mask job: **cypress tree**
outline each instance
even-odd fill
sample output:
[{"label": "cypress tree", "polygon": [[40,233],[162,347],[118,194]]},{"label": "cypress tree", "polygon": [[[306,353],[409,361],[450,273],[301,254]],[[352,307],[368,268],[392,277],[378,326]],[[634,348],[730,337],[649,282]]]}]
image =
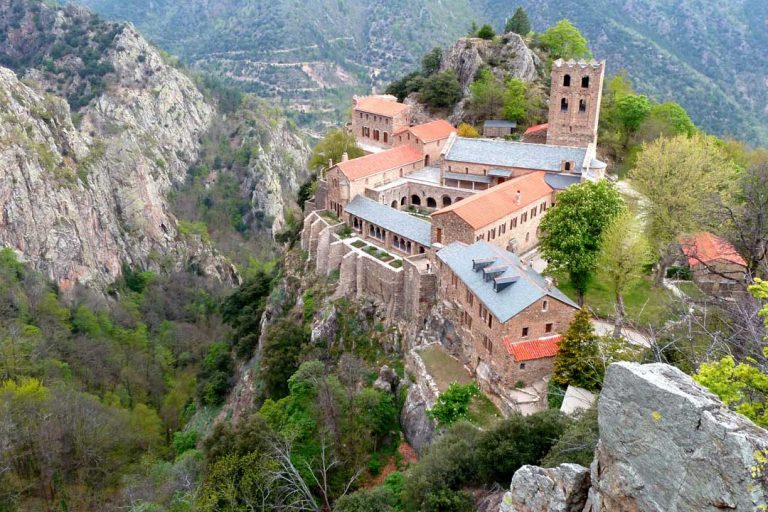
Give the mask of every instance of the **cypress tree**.
[{"label": "cypress tree", "polygon": [[598,337],[594,332],[591,322],[591,316],[586,309],[581,309],[576,315],[570,325],[563,340],[559,343],[559,348],[555,361],[552,379],[555,383],[564,387],[570,385],[587,389],[591,391],[598,391],[601,387],[603,376],[603,369],[599,356]]},{"label": "cypress tree", "polygon": [[532,28],[527,13],[522,7],[518,7],[512,17],[508,20],[505,28],[505,32],[513,32],[518,34],[524,36],[531,32]]}]

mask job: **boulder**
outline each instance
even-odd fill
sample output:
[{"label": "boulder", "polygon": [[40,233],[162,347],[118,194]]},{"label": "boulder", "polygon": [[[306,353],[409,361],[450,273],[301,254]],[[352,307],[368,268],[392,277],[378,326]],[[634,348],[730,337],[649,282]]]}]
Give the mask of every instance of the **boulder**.
[{"label": "boulder", "polygon": [[609,367],[598,404],[600,437],[591,471],[592,486],[585,512],[612,512],[633,511],[666,512],[746,511],[761,510],[768,504],[768,469],[765,456],[768,452],[768,433],[745,418],[728,410],[719,399],[676,368],[661,364],[616,363]]},{"label": "boulder", "polygon": [[396,394],[400,379],[396,372],[385,364],[380,370],[379,376],[373,384],[372,387],[385,392]]},{"label": "boulder", "polygon": [[420,386],[412,383],[408,388],[406,399],[401,411],[400,420],[401,425],[405,438],[410,445],[415,449],[417,453],[421,454],[423,450],[433,439],[435,432],[435,424],[433,420],[426,415],[429,405]]},{"label": "boulder", "polygon": [[581,512],[586,502],[590,485],[590,471],[582,466],[574,464],[564,464],[556,468],[548,469],[527,465],[522,467],[514,474],[510,487],[510,491],[505,494],[499,509],[500,512]]}]

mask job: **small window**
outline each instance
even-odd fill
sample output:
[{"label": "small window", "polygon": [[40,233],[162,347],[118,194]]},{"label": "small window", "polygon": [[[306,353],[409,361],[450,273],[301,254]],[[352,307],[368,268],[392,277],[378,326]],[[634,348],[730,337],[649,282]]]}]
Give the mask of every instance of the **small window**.
[{"label": "small window", "polygon": [[522,370],[526,368],[526,363],[520,363],[520,369]]},{"label": "small window", "polygon": [[564,163],[564,170],[566,171],[570,171],[572,170],[572,166],[570,161],[569,163],[568,161]]},{"label": "small window", "polygon": [[582,99],[579,102],[579,112],[582,113],[586,112],[587,108],[587,105],[586,100]]},{"label": "small window", "polygon": [[527,327],[523,327],[522,330],[522,337],[524,338],[528,337],[529,333],[529,328]]},{"label": "small window", "polygon": [[589,88],[590,78],[589,76],[584,76],[586,77],[582,77],[581,83],[581,87],[584,88]]},{"label": "small window", "polygon": [[528,242],[529,242],[530,237],[530,233],[526,233],[525,241]]},{"label": "small window", "polygon": [[545,333],[551,333],[553,329],[553,323],[547,323],[545,326]]},{"label": "small window", "polygon": [[548,300],[544,300],[542,304],[542,311],[547,313],[549,304],[548,305]]},{"label": "small window", "polygon": [[568,102],[567,98],[562,98],[561,101],[561,112],[568,112]]},{"label": "small window", "polygon": [[571,77],[569,74],[565,74],[563,80],[563,86],[566,87],[570,87],[571,85]]},{"label": "small window", "polygon": [[493,324],[493,316],[492,314],[488,314],[488,327],[491,328],[492,328]]}]

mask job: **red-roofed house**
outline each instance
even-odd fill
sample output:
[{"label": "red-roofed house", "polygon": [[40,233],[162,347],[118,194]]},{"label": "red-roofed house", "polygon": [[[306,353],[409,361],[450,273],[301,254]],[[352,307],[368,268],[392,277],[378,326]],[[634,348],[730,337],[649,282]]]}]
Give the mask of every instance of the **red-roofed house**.
[{"label": "red-roofed house", "polygon": [[538,244],[538,226],[545,212],[554,202],[555,191],[545,180],[546,172],[535,172],[510,180],[432,213],[433,242],[445,245],[458,241],[469,245],[479,240],[484,240],[492,244],[519,254],[524,253]]},{"label": "red-roofed house", "polygon": [[393,143],[393,135],[410,125],[410,114],[408,106],[398,102],[394,96],[386,95],[377,95],[379,96],[353,97],[352,132],[362,149],[370,153],[383,149],[391,148]]},{"label": "red-roofed house", "polygon": [[735,288],[739,288],[746,280],[746,263],[743,258],[729,242],[711,233],[702,232],[694,235],[682,236],[678,240],[687,264],[691,269],[694,279],[704,291],[711,293],[722,291],[731,291]]},{"label": "red-roofed house", "polygon": [[443,149],[451,134],[457,131],[451,124],[444,120],[437,120],[431,122],[411,127],[405,128],[395,133],[394,142],[395,146],[409,145],[414,147],[420,151],[424,156],[424,165],[429,166],[438,162]]},{"label": "red-roofed house", "polygon": [[412,146],[402,146],[393,149],[371,154],[355,159],[343,161],[330,168],[326,173],[327,193],[327,208],[333,211],[340,216],[348,203],[357,195],[364,195],[366,189],[375,187],[395,180],[422,168],[424,164],[422,154]]},{"label": "red-roofed house", "polygon": [[504,345],[508,354],[514,362],[510,365],[519,376],[525,376],[519,380],[530,382],[543,378],[551,374],[553,370],[554,360],[559,348],[559,343],[563,340],[563,335],[554,335],[533,340],[513,342],[509,336],[503,338]]},{"label": "red-roofed house", "polygon": [[522,142],[531,143],[546,144],[548,129],[548,123],[532,126],[525,131],[522,138]]}]

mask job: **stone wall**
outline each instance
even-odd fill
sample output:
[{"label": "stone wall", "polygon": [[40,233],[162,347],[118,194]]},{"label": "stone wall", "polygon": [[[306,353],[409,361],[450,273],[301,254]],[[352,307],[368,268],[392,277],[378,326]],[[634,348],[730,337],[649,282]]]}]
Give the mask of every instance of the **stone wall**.
[{"label": "stone wall", "polygon": [[[409,118],[408,111],[406,110],[393,117],[385,116],[369,113],[354,108],[352,118],[352,132],[356,139],[361,143],[386,149],[392,147],[393,139],[393,133],[405,127],[409,126]],[[374,131],[379,130],[379,140],[374,140]],[[369,130],[369,136],[364,135],[364,127]]]},{"label": "stone wall", "polygon": [[403,209],[412,206],[433,210],[447,206],[466,198],[471,195],[473,191],[428,184],[413,180],[415,181],[405,181],[395,186],[381,188],[377,190],[371,189],[366,189],[365,196],[376,201],[394,208]]}]

